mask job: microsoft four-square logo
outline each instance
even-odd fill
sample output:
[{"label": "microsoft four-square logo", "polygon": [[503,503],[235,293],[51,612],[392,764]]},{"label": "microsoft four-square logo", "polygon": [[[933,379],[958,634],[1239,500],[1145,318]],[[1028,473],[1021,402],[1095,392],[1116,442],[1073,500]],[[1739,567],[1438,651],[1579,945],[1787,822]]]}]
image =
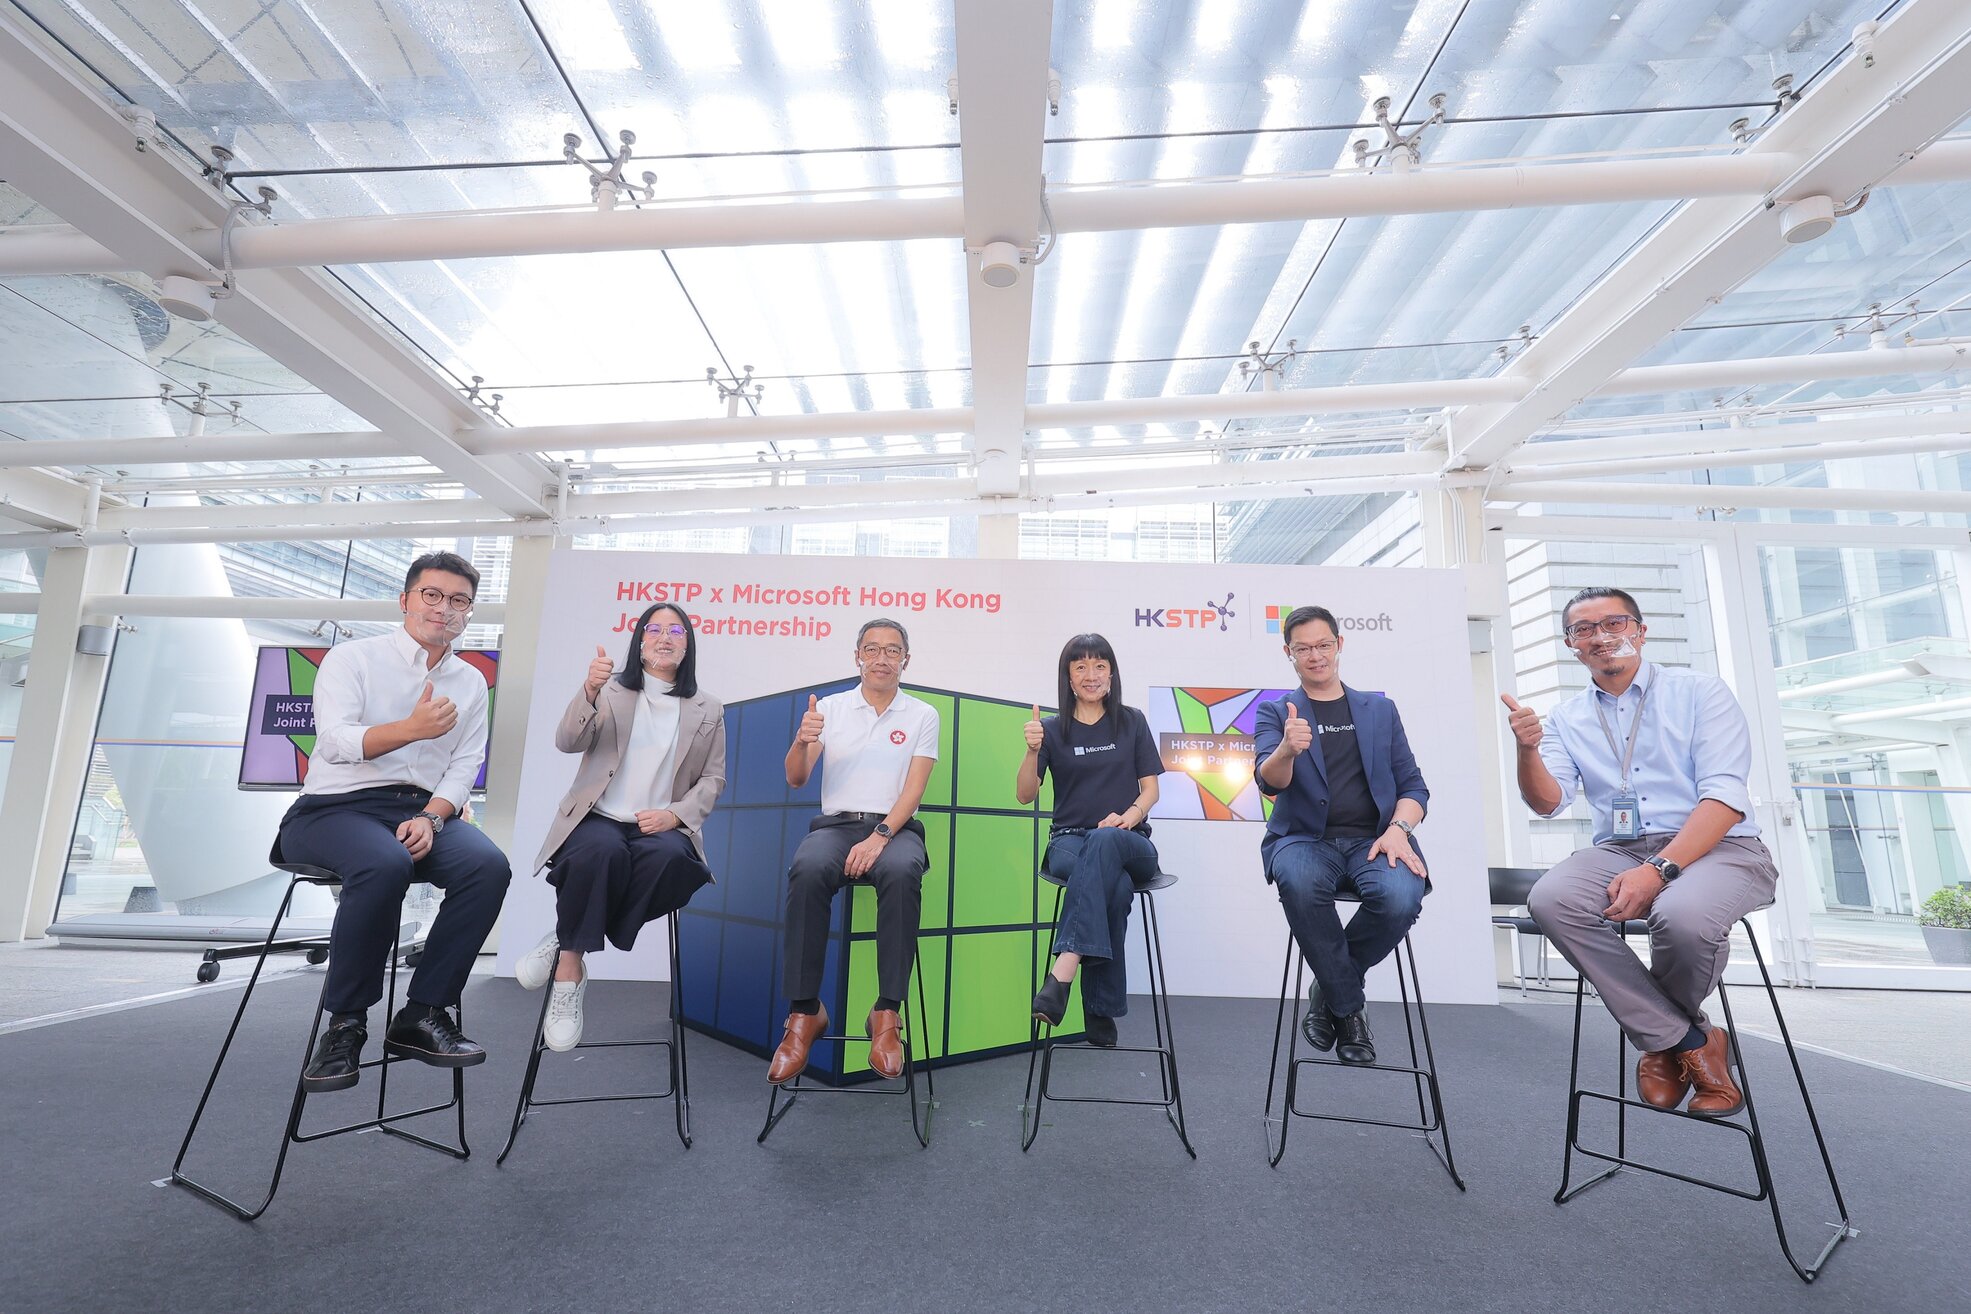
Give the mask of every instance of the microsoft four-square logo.
[{"label": "microsoft four-square logo", "polygon": [[1281,633],[1283,623],[1295,608],[1293,604],[1287,605],[1268,605],[1265,609],[1265,625],[1266,633],[1276,635]]}]

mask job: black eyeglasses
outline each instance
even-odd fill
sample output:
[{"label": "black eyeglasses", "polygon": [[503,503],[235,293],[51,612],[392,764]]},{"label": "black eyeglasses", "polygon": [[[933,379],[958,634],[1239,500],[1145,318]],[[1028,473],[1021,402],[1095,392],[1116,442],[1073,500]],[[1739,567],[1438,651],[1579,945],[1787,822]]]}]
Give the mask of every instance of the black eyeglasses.
[{"label": "black eyeglasses", "polygon": [[436,608],[441,607],[452,612],[469,612],[474,608],[475,600],[471,595],[461,594],[446,594],[443,590],[433,587],[427,586],[414,590],[425,605]]},{"label": "black eyeglasses", "polygon": [[1631,615],[1619,614],[1602,618],[1598,621],[1582,621],[1565,627],[1563,633],[1568,642],[1577,644],[1586,641],[1598,633],[1611,637],[1625,634],[1632,626],[1640,624],[1640,618]]}]

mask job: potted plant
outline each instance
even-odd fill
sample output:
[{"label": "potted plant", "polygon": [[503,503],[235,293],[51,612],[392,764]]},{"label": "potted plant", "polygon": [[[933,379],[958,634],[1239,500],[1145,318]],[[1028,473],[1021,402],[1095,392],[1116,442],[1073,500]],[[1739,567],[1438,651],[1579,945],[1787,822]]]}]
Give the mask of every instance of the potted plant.
[{"label": "potted plant", "polygon": [[1971,890],[1961,887],[1945,887],[1932,894],[1924,903],[1918,917],[1930,956],[1938,965],[1971,966]]}]

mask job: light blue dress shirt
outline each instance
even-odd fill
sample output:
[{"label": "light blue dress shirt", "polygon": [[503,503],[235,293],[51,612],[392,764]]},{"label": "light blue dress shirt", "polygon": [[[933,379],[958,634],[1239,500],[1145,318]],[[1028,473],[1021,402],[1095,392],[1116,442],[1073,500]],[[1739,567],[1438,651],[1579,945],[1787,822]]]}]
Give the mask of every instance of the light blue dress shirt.
[{"label": "light blue dress shirt", "polygon": [[[1612,838],[1611,800],[1621,781],[1622,753],[1640,706],[1642,719],[1630,767],[1630,783],[1638,797],[1641,828],[1644,835],[1678,832],[1702,799],[1716,799],[1743,816],[1727,833],[1735,837],[1757,837],[1747,783],[1751,764],[1750,733],[1743,711],[1728,687],[1717,677],[1682,668],[1663,668],[1645,660],[1629,688],[1614,698],[1595,685],[1559,706],[1547,720],[1540,750],[1542,760],[1561,788],[1560,802],[1548,816],[1559,815],[1584,791],[1594,814],[1596,844]],[[1601,721],[1604,715],[1615,742],[1612,750]]]}]

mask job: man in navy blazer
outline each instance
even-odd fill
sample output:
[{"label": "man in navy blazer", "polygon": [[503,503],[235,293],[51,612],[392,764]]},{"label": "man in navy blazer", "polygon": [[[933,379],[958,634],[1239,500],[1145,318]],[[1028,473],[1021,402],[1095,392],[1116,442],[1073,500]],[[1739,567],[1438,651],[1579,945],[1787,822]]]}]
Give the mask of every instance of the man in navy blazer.
[{"label": "man in navy blazer", "polygon": [[[1338,670],[1343,642],[1334,615],[1325,608],[1310,606],[1293,609],[1283,625],[1284,646],[1300,682],[1283,700],[1258,707],[1255,741],[1258,788],[1276,801],[1261,845],[1263,870],[1275,886],[1295,939],[1315,973],[1302,1030],[1309,1043],[1350,1063],[1371,1064],[1376,1058],[1366,1016],[1363,982],[1367,971],[1397,947],[1418,916],[1429,882],[1413,831],[1424,818],[1429,796],[1393,700],[1343,686]],[[1361,905],[1344,930],[1334,902],[1340,890],[1352,890]]]}]

